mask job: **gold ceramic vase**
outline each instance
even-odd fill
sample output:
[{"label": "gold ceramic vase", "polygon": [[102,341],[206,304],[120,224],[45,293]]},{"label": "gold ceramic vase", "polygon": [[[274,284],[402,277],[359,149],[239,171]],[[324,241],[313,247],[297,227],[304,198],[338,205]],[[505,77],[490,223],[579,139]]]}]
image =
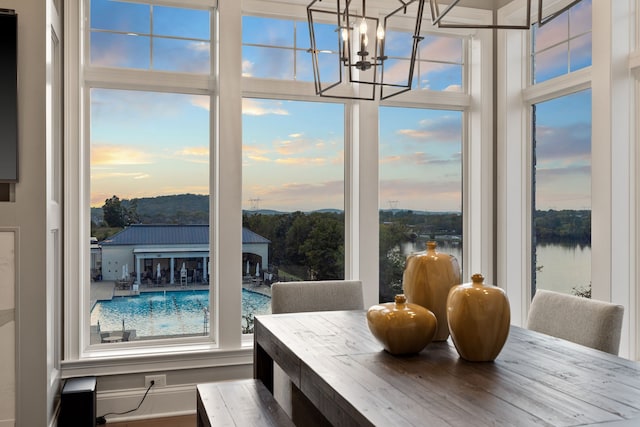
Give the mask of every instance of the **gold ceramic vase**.
[{"label": "gold ceramic vase", "polygon": [[432,340],[436,332],[437,322],[435,315],[430,311],[419,305],[407,303],[405,295],[401,294],[395,296],[395,302],[375,305],[369,308],[367,312],[367,321],[370,330],[374,336],[383,346],[385,350],[394,355],[401,355],[417,353],[426,347]]},{"label": "gold ceramic vase", "polygon": [[505,293],[501,288],[484,284],[484,277],[480,274],[473,274],[471,283],[462,284],[452,288],[448,296],[447,305],[448,324],[453,342],[459,354],[463,359],[474,362],[491,361],[495,359],[500,352],[508,336],[510,325],[510,307],[508,299]]},{"label": "gold ceramic vase", "polygon": [[413,254],[407,257],[405,269],[403,275],[403,290],[409,303],[418,304],[428,309],[434,313],[438,322],[438,329],[433,341],[445,341],[449,335],[449,331],[447,323],[446,308],[447,297],[451,287],[461,284],[461,277],[460,268],[457,260],[454,256],[436,251],[436,242],[428,241],[426,253],[418,254]]}]

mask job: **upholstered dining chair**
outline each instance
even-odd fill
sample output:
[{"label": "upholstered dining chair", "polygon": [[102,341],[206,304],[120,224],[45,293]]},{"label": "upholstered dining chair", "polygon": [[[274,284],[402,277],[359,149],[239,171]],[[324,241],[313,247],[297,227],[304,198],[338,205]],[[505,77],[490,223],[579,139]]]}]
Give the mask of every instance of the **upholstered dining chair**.
[{"label": "upholstered dining chair", "polygon": [[530,307],[527,322],[527,328],[539,332],[613,354],[618,355],[624,309],[622,305],[545,290],[537,290]]},{"label": "upholstered dining chair", "polygon": [[[271,306],[273,314],[321,311],[352,310],[364,309],[362,283],[358,280],[343,280],[339,281],[311,281],[289,282],[276,282],[271,287]],[[288,377],[277,364],[274,364],[274,395],[276,400],[289,416],[293,418],[292,409],[292,385]]]},{"label": "upholstered dining chair", "polygon": [[360,280],[341,280],[339,281],[312,281],[290,282],[276,282],[271,287],[271,306],[273,314],[301,312],[347,310],[360,309],[364,308],[362,285]]}]

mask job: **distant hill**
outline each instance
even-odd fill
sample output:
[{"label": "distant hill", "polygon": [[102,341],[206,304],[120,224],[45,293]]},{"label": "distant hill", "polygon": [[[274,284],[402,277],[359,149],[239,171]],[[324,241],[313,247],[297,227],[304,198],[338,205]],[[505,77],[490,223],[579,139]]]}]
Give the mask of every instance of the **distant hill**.
[{"label": "distant hill", "polygon": [[[122,205],[129,209],[134,203],[142,224],[201,224],[208,223],[209,201],[209,195],[183,194],[133,199],[121,199]],[[409,212],[416,215],[461,214],[457,212],[434,212],[400,209],[381,209],[380,212],[394,214],[405,214]],[[258,214],[265,215],[285,215],[292,212],[269,209],[259,209],[257,210],[243,210],[243,214],[252,215]],[[100,224],[103,219],[102,208],[91,208],[91,220],[96,224]],[[330,213],[341,214],[344,210],[329,208],[306,212]]]},{"label": "distant hill", "polygon": [[[122,206],[128,209],[135,205],[141,224],[208,224],[209,202],[209,195],[183,194],[134,199],[121,199]],[[252,215],[256,214],[267,215],[285,215],[291,212],[266,209],[257,210],[243,210],[243,214]],[[91,220],[96,224],[100,224],[103,220],[103,213],[102,208],[91,208]],[[329,213],[342,213],[342,210],[334,209],[322,209],[314,212]]]},{"label": "distant hill", "polygon": [[[135,205],[141,223],[146,224],[206,224],[209,220],[209,196],[205,195],[185,194],[178,195],[162,196],[134,199],[130,200],[126,199],[121,199],[122,206],[128,209]],[[97,224],[101,223],[103,218],[102,208],[91,208],[91,217],[93,222]]]},{"label": "distant hill", "polygon": [[[250,215],[254,215],[258,214],[265,215],[284,215],[292,213],[288,211],[282,211],[267,209],[260,209],[256,210],[243,210],[243,214]],[[328,208],[326,209],[322,209],[311,211],[306,211],[303,213],[332,213],[339,214],[343,213],[343,210],[337,209]]]},{"label": "distant hill", "polygon": [[148,217],[156,215],[160,212],[168,216],[174,216],[181,213],[209,212],[209,195],[181,194],[179,195],[161,196],[149,198],[141,198],[130,201],[124,200],[122,206],[129,207],[133,202],[137,202],[137,212],[142,217]]},{"label": "distant hill", "polygon": [[250,215],[258,215],[256,214],[265,215],[279,215],[288,213],[288,212],[266,209],[259,209],[257,210],[242,210],[243,214]]}]

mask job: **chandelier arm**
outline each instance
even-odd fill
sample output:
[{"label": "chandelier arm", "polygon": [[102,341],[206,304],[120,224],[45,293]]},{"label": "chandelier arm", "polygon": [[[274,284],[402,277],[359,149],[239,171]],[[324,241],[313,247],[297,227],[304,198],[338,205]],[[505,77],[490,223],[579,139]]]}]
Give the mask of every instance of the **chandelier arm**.
[{"label": "chandelier arm", "polygon": [[[441,20],[452,8],[458,4],[460,0],[454,0],[444,9],[442,13],[439,12],[439,6],[436,0],[429,0],[430,2],[432,13],[432,24],[434,25],[438,24],[439,26]],[[434,15],[434,3],[435,5],[435,13]]]},{"label": "chandelier arm", "polygon": [[583,0],[575,0],[571,2],[565,6],[561,9],[553,13],[546,17],[542,18],[542,10],[543,6],[542,4],[542,0],[540,0],[538,4],[538,26],[541,27],[555,18],[568,10],[572,7],[581,2]]},{"label": "chandelier arm", "polygon": [[[414,31],[413,39],[413,43],[412,54],[410,61],[410,68],[409,70],[408,83],[410,89],[412,85],[413,77],[415,68],[416,54],[418,50],[419,44],[425,37],[420,36],[422,19],[416,20],[416,27]],[[422,18],[424,10],[424,2],[421,2],[418,6],[418,16]]]}]

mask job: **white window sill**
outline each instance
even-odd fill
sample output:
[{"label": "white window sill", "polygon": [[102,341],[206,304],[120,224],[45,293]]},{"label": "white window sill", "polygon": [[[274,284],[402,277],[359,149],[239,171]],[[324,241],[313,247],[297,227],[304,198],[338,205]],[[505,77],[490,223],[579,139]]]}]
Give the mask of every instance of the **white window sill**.
[{"label": "white window sill", "polygon": [[92,350],[79,359],[62,361],[61,366],[62,379],[81,376],[101,376],[127,374],[154,371],[167,371],[187,369],[245,365],[253,364],[253,347],[249,346],[227,349],[222,349],[206,344],[191,344],[187,345],[176,345],[161,347],[111,348],[103,350]]}]

